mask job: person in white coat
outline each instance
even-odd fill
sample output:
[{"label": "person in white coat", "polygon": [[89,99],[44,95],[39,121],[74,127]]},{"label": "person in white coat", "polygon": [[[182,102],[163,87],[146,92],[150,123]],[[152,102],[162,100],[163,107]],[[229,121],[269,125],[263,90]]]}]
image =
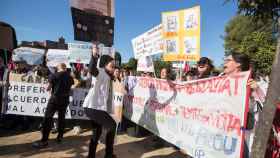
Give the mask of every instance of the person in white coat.
[{"label": "person in white coat", "polygon": [[88,158],[95,158],[96,150],[100,137],[102,133],[102,128],[105,128],[107,132],[106,137],[106,141],[105,158],[114,158],[116,157],[113,152],[113,147],[116,130],[117,125],[114,119],[109,115],[113,112],[114,108],[112,104],[112,82],[114,78],[113,76],[114,70],[114,60],[111,56],[107,55],[101,56],[99,64],[99,68],[97,68],[98,61],[98,57],[97,53],[93,53],[93,55],[90,63],[89,70],[92,76],[96,77],[93,94],[88,103],[84,105],[86,115],[90,118],[93,129],[93,134],[89,145],[89,149]]}]

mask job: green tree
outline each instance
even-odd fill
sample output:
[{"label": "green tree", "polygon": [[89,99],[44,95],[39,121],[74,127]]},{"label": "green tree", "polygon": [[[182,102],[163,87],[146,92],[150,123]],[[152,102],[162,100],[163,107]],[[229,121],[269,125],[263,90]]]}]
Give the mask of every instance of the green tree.
[{"label": "green tree", "polygon": [[251,16],[237,15],[226,25],[225,30],[224,42],[225,52],[225,56],[233,52],[238,52],[246,54],[252,59],[255,70],[265,75],[270,74],[272,67],[273,58],[275,54],[276,46],[276,39],[273,33],[273,28],[274,24],[273,20],[267,20],[265,21],[261,20],[257,20]]},{"label": "green tree", "polygon": [[130,58],[128,62],[123,64],[122,65],[123,68],[128,68],[133,70],[136,71],[137,67],[137,59],[133,58]]},{"label": "green tree", "polygon": [[224,42],[225,52],[227,56],[230,52],[239,50],[240,47],[242,42],[246,37],[251,35],[252,33],[257,31],[262,32],[264,32],[272,35],[273,26],[273,22],[269,20],[269,23],[266,23],[260,20],[259,19],[256,23],[252,16],[236,15],[238,16],[233,17],[228,23],[225,28]]},{"label": "green tree", "polygon": [[260,74],[269,75],[271,71],[272,67],[273,59],[275,55],[276,49],[276,43],[271,34],[266,32],[260,32],[256,31],[245,37],[244,38],[241,43],[237,51],[240,52],[247,54],[251,59],[253,63],[254,70],[260,73]]}]

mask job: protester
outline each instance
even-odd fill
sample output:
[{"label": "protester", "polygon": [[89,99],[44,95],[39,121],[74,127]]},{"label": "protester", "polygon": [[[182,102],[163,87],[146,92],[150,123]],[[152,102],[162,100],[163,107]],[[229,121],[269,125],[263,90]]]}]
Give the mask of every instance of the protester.
[{"label": "protester", "polygon": [[212,76],[212,72],[214,68],[214,67],[211,60],[209,58],[205,57],[201,57],[199,61],[197,63],[197,79],[201,79],[210,77]]},{"label": "protester", "polygon": [[123,82],[121,77],[121,73],[120,68],[116,67],[115,66],[114,73],[114,81]]},{"label": "protester", "polygon": [[93,135],[89,145],[89,149],[88,158],[95,158],[96,150],[98,143],[98,141],[102,133],[102,129],[103,127],[107,129],[106,140],[105,158],[112,158],[116,157],[113,152],[113,147],[116,130],[117,125],[115,121],[109,114],[113,112],[112,99],[112,80],[114,79],[113,75],[114,71],[114,60],[111,56],[105,55],[101,56],[99,64],[99,68],[97,68],[98,58],[98,52],[94,51],[89,69],[92,75],[96,77],[96,81],[92,101],[88,106],[84,104],[85,110],[86,115],[90,118],[93,130]]},{"label": "protester", "polygon": [[29,73],[28,72],[27,65],[26,61],[14,61],[14,70],[13,68],[12,73],[21,74]]},{"label": "protester", "polygon": [[1,56],[0,58],[0,113],[1,115],[2,105],[2,99],[3,93],[2,95],[3,89],[3,88],[5,85],[4,76],[5,72],[5,68],[4,61]]},{"label": "protester", "polygon": [[192,69],[188,71],[185,75],[185,80],[188,81],[196,80],[197,78],[196,73],[197,75],[197,69],[196,68],[192,68]]},{"label": "protester", "polygon": [[278,104],[277,107],[273,122],[272,128],[270,134],[266,151],[265,156],[265,158],[279,158],[280,156],[280,104]]},{"label": "protester", "polygon": [[71,88],[80,88],[82,83],[81,82],[81,76],[79,71],[75,70],[73,71],[71,71],[71,76],[73,79],[74,83]]},{"label": "protester", "polygon": [[64,132],[65,120],[65,115],[66,109],[69,103],[69,99],[71,88],[74,82],[70,75],[67,71],[66,66],[65,64],[59,64],[57,67],[57,73],[50,75],[47,90],[50,91],[51,89],[51,96],[47,105],[47,109],[46,110],[42,128],[42,138],[40,141],[33,143],[33,147],[38,148],[43,148],[47,146],[48,146],[48,140],[49,134],[51,130],[51,126],[53,121],[53,116],[57,110],[58,112],[58,131],[57,142],[61,142],[63,137]]},{"label": "protester", "polygon": [[[252,79],[249,79],[248,84],[250,87],[252,91],[251,95],[250,100],[249,110],[247,120],[246,129],[244,129],[245,135],[245,141],[244,156],[245,158],[249,158],[253,141],[254,134],[255,130],[255,126],[258,120],[258,115],[262,108],[262,105],[261,105],[264,100],[264,94],[257,84],[257,82]],[[248,56],[244,54],[237,53],[233,53],[227,57],[226,58],[224,62],[224,72],[223,70],[224,75],[228,75],[230,76],[238,74],[240,72],[245,71],[249,71],[250,69],[250,60]]]},{"label": "protester", "polygon": [[170,77],[171,72],[169,68],[162,68],[160,72],[160,78],[163,79],[169,80],[171,76]]}]

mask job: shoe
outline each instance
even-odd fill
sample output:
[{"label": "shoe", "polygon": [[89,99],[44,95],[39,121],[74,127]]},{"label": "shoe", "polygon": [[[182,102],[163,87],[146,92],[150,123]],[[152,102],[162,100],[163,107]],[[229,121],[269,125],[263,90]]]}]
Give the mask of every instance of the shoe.
[{"label": "shoe", "polygon": [[62,136],[58,135],[56,139],[57,144],[58,143],[61,143],[63,138]]},{"label": "shoe", "polygon": [[51,133],[54,134],[58,133],[58,130],[55,128],[51,130]]},{"label": "shoe", "polygon": [[62,141],[62,138],[57,138],[56,141],[59,145]]},{"label": "shoe", "polygon": [[39,142],[34,142],[32,145],[33,148],[41,149],[47,147],[48,146],[48,142],[37,141]]},{"label": "shoe", "polygon": [[75,126],[73,129],[74,135],[76,135],[76,136],[81,134],[82,132],[82,128],[81,130],[80,126]]},{"label": "shoe", "polygon": [[105,155],[105,157],[103,158],[117,158],[117,156],[113,154],[109,154],[111,155]]}]

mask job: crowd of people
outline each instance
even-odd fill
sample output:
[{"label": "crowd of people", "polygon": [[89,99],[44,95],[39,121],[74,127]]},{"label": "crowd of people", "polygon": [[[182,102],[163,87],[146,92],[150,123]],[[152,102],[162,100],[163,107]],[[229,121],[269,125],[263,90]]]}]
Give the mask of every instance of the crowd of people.
[{"label": "crowd of people", "polygon": [[[24,61],[15,61],[8,66],[11,73],[22,74],[31,74],[40,76],[48,79],[48,90],[52,92],[49,100],[42,125],[42,139],[32,145],[36,148],[42,148],[48,146],[48,137],[51,130],[53,120],[53,116],[56,111],[58,112],[58,132],[57,141],[61,142],[63,137],[65,122],[65,112],[69,102],[69,97],[73,88],[86,88],[90,89],[94,84],[94,94],[92,99],[98,101],[94,104],[84,106],[86,115],[90,118],[93,130],[93,134],[89,146],[89,151],[88,158],[95,158],[96,149],[104,126],[107,130],[106,139],[106,153],[105,158],[115,158],[113,147],[117,125],[114,119],[109,115],[112,110],[112,83],[117,82],[123,85],[125,91],[127,87],[127,77],[137,74],[130,69],[123,69],[114,65],[114,58],[108,55],[99,56],[97,52],[93,51],[90,64],[71,64],[71,68],[67,68],[65,64],[61,63],[55,68],[49,68],[44,64],[37,66],[30,66]],[[250,58],[246,55],[234,52],[224,59],[224,70],[218,74],[215,70],[211,59],[204,57],[200,58],[195,67],[193,67],[180,78],[175,79],[180,82],[201,79],[218,76],[229,75],[235,75],[240,72],[251,70],[251,65]],[[258,115],[262,110],[268,83],[263,77],[261,81],[266,81],[266,86],[260,86],[259,77],[255,76],[248,81],[248,85],[251,89],[250,105],[246,128],[243,129],[246,135],[245,140],[244,157],[249,157],[252,147],[256,126],[258,122]],[[280,156],[279,149],[279,124],[276,120],[273,127],[269,145],[267,152],[268,157]],[[165,80],[174,80],[172,76],[172,71],[168,66],[161,69],[159,78]],[[152,73],[142,72],[138,76],[147,77],[156,77]],[[2,82],[4,75],[2,69],[4,66],[0,57],[0,75]]]}]

